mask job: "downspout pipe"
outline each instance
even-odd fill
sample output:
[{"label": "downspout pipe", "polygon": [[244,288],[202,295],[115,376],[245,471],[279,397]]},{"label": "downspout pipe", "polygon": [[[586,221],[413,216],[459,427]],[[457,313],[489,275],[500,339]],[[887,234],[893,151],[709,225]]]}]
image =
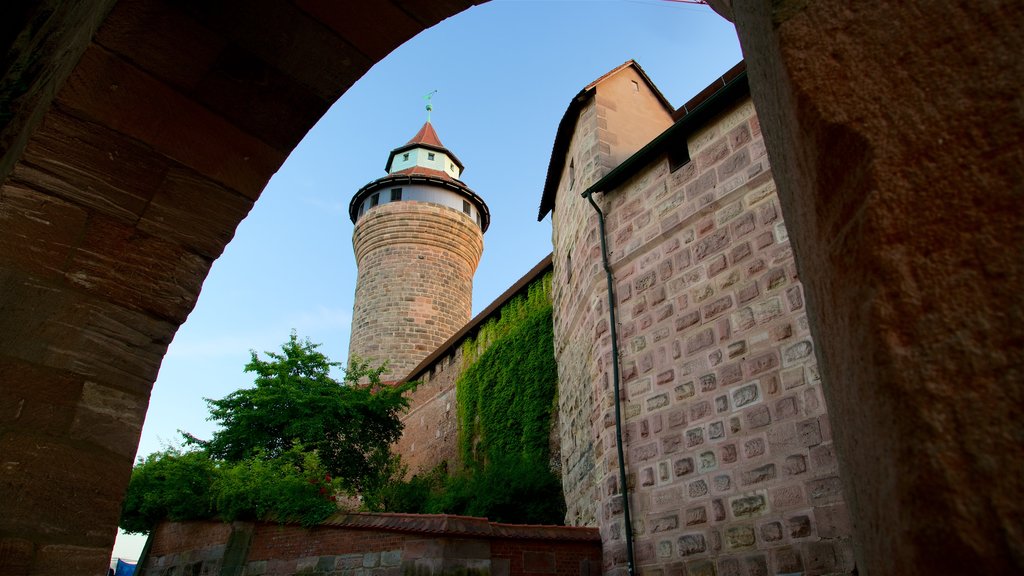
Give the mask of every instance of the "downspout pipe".
[{"label": "downspout pipe", "polygon": [[582,194],[594,208],[598,216],[599,230],[603,267],[606,275],[611,344],[612,348],[612,361],[616,443],[619,474],[619,481],[623,504],[628,575],[635,575],[632,526],[630,512],[628,482],[625,465],[622,435],[620,389],[620,373],[619,358],[612,271],[609,263],[605,227],[604,214],[592,197],[594,189],[587,189]]}]

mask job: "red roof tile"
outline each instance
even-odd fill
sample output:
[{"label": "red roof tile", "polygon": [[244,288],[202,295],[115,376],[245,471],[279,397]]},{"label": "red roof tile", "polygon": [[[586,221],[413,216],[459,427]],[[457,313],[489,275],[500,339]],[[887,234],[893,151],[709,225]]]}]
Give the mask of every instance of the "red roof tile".
[{"label": "red roof tile", "polygon": [[407,146],[413,144],[425,144],[438,147],[439,148],[444,148],[443,144],[441,143],[437,134],[432,125],[428,120],[420,129],[416,134],[406,145]]},{"label": "red roof tile", "polygon": [[444,171],[418,166],[415,166],[390,173],[391,176],[402,175],[411,175],[429,176],[461,184],[462,182],[452,177],[451,175]]}]

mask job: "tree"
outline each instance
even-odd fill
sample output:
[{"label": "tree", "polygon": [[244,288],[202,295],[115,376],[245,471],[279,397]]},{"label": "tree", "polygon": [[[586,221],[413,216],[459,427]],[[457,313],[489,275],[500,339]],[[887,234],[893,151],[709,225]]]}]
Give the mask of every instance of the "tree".
[{"label": "tree", "polygon": [[163,451],[154,453],[139,461],[133,469],[128,489],[124,500],[119,526],[129,533],[147,533],[158,522],[164,519],[178,521],[210,517],[214,513],[211,492],[211,487],[217,477],[216,464],[202,451],[185,452],[175,448],[169,448]]},{"label": "tree", "polygon": [[221,427],[208,442],[186,435],[189,441],[200,446],[213,458],[236,462],[251,458],[271,459],[279,457],[297,444],[316,453],[324,468],[339,481],[342,488],[351,493],[359,493],[380,485],[389,474],[390,446],[401,436],[402,424],[398,416],[409,406],[404,393],[414,388],[416,383],[384,384],[379,380],[385,366],[374,368],[358,358],[352,358],[341,382],[331,377],[331,369],[340,366],[318,351],[319,345],[306,340],[300,341],[293,332],[280,353],[267,352],[268,360],[263,360],[254,351],[244,371],[255,373],[255,387],[238,390],[219,400],[207,399],[211,414],[209,419],[218,422]]},{"label": "tree", "polygon": [[307,526],[316,525],[338,510],[335,497],[340,485],[324,469],[315,452],[304,451],[298,444],[275,458],[263,458],[259,455],[235,462],[211,459],[202,449],[187,451],[171,448],[150,455],[134,467],[118,525],[127,532],[146,534],[161,520],[179,521],[218,518],[224,521],[270,519],[298,521]]},{"label": "tree", "polygon": [[265,361],[254,352],[244,370],[255,374],[254,387],[236,391],[219,400],[207,399],[212,419],[222,426],[208,441],[183,432],[188,450],[170,448],[142,459],[134,466],[119,525],[129,533],[148,533],[160,520],[188,520],[209,518],[298,520],[307,525],[316,524],[338,509],[335,496],[341,491],[353,495],[374,493],[401,473],[401,461],[390,453],[390,447],[400,436],[403,427],[398,415],[409,406],[403,395],[417,383],[385,384],[379,379],[386,366],[375,368],[353,357],[340,382],[331,376],[331,369],[341,367],[318,351],[319,345],[297,338],[294,331],[279,353],[268,352]]}]

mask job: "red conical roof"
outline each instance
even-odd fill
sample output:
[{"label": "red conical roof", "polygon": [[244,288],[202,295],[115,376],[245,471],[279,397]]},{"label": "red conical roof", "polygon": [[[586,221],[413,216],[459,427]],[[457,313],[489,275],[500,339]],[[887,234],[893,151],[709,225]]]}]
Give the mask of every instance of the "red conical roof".
[{"label": "red conical roof", "polygon": [[429,120],[420,128],[420,129],[416,134],[406,145],[424,144],[440,148],[444,148],[437,134]]},{"label": "red conical roof", "polygon": [[464,166],[456,156],[442,144],[435,130],[428,119],[423,125],[412,139],[402,146],[391,151],[386,165],[384,170],[390,173],[392,164],[397,154],[409,151],[411,149],[419,147],[425,148],[445,154],[458,166],[460,172],[464,170]]}]

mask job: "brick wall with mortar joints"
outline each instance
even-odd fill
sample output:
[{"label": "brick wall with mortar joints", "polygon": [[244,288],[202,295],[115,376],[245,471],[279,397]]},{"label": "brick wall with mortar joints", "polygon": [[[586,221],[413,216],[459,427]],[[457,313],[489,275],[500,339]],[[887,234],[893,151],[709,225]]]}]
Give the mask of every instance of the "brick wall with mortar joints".
[{"label": "brick wall with mortar joints", "polygon": [[[767,569],[813,573],[851,570],[849,527],[841,495],[824,406],[798,280],[752,105],[747,101],[690,138],[691,162],[670,175],[665,161],[657,162],[603,198],[618,299],[627,444],[638,565],[651,567],[687,563],[697,571],[714,564],[722,575]],[[592,362],[597,374],[595,449],[606,569],[623,563],[621,518],[610,394],[606,392],[611,349],[598,318],[559,337],[572,341],[590,338],[598,344]],[[603,274],[586,277],[593,284],[604,285]],[[572,193],[566,201],[580,203]],[[555,310],[572,313],[567,305]],[[556,225],[564,225],[556,210]]]},{"label": "brick wall with mortar joints", "polygon": [[457,346],[452,354],[441,356],[420,378],[420,385],[410,397],[410,410],[402,418],[404,427],[402,436],[394,447],[394,451],[401,456],[403,462],[408,468],[408,475],[425,473],[444,462],[450,472],[459,469],[461,462],[458,453],[458,414],[455,383],[462,370],[462,348]]},{"label": "brick wall with mortar joints", "polygon": [[146,574],[166,574],[174,567],[193,569],[198,563],[201,573],[218,574],[232,531],[232,524],[223,522],[197,522],[175,523],[165,522],[157,525],[150,536],[152,543],[149,550]]},{"label": "brick wall with mortar joints", "polygon": [[389,368],[384,377],[388,381],[401,378],[467,322],[471,313],[472,278],[483,249],[482,233],[473,220],[460,211],[421,202],[405,201],[381,205],[367,212],[358,222],[352,237],[359,271],[353,312],[352,333],[349,353],[378,362],[389,360]]},{"label": "brick wall with mortar joints", "polygon": [[[534,529],[493,525],[490,533],[439,533],[436,516],[393,516],[387,521],[395,529],[323,525],[308,530],[298,526],[267,523],[249,524],[253,536],[243,556],[243,576],[288,576],[296,574],[395,576],[430,569],[431,574],[446,571],[465,573],[467,569],[511,576],[526,574],[582,574],[585,569],[596,575],[600,560],[600,543],[577,533],[553,536],[551,527],[542,529],[540,534],[530,533]],[[217,574],[223,562],[224,545],[231,535],[231,524],[214,521],[197,521],[178,523],[161,523],[154,532],[152,550],[145,568],[147,574],[191,574],[197,567],[202,574]],[[480,519],[448,517],[457,524],[478,530],[487,526],[487,522]],[[219,545],[221,557],[216,557],[215,546]]]}]

